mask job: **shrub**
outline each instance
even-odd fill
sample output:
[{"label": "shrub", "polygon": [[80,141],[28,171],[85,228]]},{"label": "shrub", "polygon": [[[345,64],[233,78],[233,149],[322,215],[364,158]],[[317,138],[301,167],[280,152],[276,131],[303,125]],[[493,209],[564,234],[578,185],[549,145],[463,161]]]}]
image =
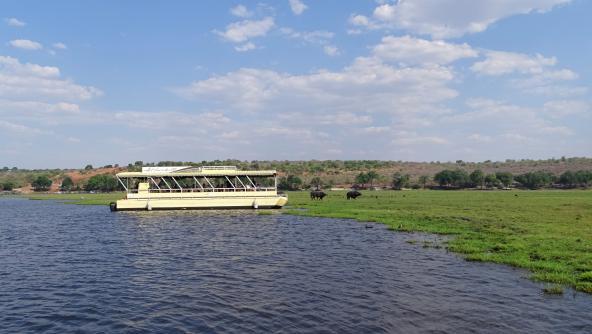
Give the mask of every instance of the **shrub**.
[{"label": "shrub", "polygon": [[51,179],[44,175],[41,175],[36,178],[31,184],[35,192],[36,191],[45,191],[49,190],[50,187],[52,183],[53,183]]}]

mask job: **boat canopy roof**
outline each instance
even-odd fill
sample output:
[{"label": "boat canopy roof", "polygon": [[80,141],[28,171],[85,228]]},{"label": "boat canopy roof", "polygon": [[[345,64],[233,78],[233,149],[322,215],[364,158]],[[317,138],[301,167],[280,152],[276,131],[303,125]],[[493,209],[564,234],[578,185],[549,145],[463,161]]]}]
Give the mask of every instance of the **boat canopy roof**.
[{"label": "boat canopy roof", "polygon": [[276,176],[276,170],[269,170],[249,171],[239,170],[234,166],[203,166],[199,167],[189,166],[167,166],[165,167],[142,167],[142,172],[124,172],[116,174],[117,177],[125,178],[146,177],[156,177],[177,176],[181,177],[202,176]]}]

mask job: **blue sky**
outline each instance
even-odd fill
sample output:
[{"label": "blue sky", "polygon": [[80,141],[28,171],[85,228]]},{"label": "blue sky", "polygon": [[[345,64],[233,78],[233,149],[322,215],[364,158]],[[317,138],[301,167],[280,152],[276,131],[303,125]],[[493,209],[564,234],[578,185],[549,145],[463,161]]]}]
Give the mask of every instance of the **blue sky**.
[{"label": "blue sky", "polygon": [[197,161],[215,159],[378,159],[428,161],[473,161],[570,156],[592,156],[591,142],[592,30],[592,2],[581,0],[462,0],[338,1],[334,0],[230,1],[18,1],[2,1],[0,18],[0,166],[28,168],[61,167],[164,160]]}]

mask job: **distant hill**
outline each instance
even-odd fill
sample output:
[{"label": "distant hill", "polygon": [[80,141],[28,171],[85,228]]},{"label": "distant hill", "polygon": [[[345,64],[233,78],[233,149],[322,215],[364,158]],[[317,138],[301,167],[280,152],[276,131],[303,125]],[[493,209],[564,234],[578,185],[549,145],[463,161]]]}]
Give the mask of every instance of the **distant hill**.
[{"label": "distant hill", "polygon": [[94,168],[88,166],[84,169],[42,169],[30,170],[4,167],[0,172],[0,184],[11,183],[19,190],[25,192],[31,191],[30,183],[39,175],[47,175],[53,182],[50,191],[58,191],[63,177],[70,176],[76,188],[82,189],[90,177],[100,174],[114,174],[124,171],[140,170],[142,166],[203,165],[234,165],[242,169],[276,169],[280,176],[294,175],[302,179],[303,183],[307,184],[315,177],[320,178],[324,184],[334,186],[348,186],[354,183],[358,174],[373,171],[379,175],[375,185],[390,185],[394,173],[408,174],[412,182],[416,182],[420,176],[427,176],[431,178],[437,173],[445,169],[462,169],[469,173],[479,168],[486,174],[501,172],[509,172],[516,175],[537,171],[546,171],[558,176],[567,171],[592,170],[592,158],[574,157],[567,158],[540,160],[518,160],[471,162],[460,161],[452,162],[418,162],[363,160],[322,160],[294,161],[259,161],[221,160],[194,162],[163,161],[156,163],[145,163],[138,161],[125,167],[109,166]]}]

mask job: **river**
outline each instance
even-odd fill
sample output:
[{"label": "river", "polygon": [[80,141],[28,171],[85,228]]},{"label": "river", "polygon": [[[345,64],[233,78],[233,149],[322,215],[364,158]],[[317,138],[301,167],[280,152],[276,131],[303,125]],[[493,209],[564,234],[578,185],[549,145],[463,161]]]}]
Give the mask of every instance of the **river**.
[{"label": "river", "polygon": [[108,207],[67,205],[51,201],[32,201],[21,199],[0,199],[0,333],[36,332],[57,333],[72,332],[165,333],[451,333],[516,333],[589,333],[592,329],[592,296],[567,290],[561,297],[542,294],[541,284],[529,281],[524,271],[494,264],[467,262],[442,248],[424,248],[422,241],[412,245],[409,240],[433,240],[434,236],[392,232],[377,224],[370,225],[347,220],[298,217],[280,214],[260,215],[253,211],[110,212]]}]

